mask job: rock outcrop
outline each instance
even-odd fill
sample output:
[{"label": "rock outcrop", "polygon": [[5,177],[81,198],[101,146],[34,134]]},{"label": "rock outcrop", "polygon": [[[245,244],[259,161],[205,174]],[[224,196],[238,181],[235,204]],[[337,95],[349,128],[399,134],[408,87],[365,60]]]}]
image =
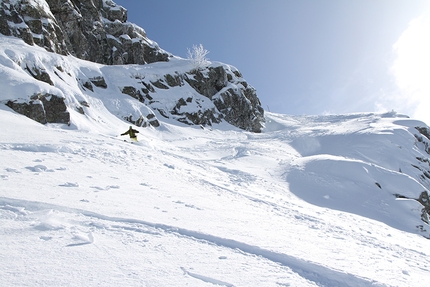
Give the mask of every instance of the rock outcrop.
[{"label": "rock outcrop", "polygon": [[63,98],[50,94],[39,94],[31,97],[29,102],[9,101],[5,104],[15,111],[43,124],[50,123],[60,123],[69,124],[70,120],[70,113],[68,112]]},{"label": "rock outcrop", "polygon": [[[416,164],[412,164],[412,166],[419,171],[418,178],[421,184],[430,190],[430,160],[426,157],[416,157]],[[428,191],[424,189],[418,198],[412,198],[405,196],[401,194],[395,194],[396,198],[401,198],[412,199],[418,201],[422,205],[421,216],[422,221],[426,223],[427,225],[430,224],[430,199]],[[418,126],[414,128],[420,134],[414,133],[416,140],[421,144],[424,151],[428,154],[430,154],[430,129],[427,127],[420,127]],[[420,227],[422,230],[423,226]]]},{"label": "rock outcrop", "polygon": [[0,2],[0,33],[7,36],[13,36],[21,38],[29,45],[37,45],[42,47],[49,51],[65,55],[68,51],[66,46],[63,32],[57,22],[55,17],[51,12],[46,1],[35,1],[28,0],[16,1],[4,0]]},{"label": "rock outcrop", "polygon": [[[107,65],[139,64],[144,65],[172,61],[175,57],[161,49],[156,43],[147,38],[143,29],[127,21],[127,10],[109,0],[1,0],[0,5],[0,34],[22,38],[27,44],[41,46],[49,52],[64,55],[72,55],[80,59]],[[161,74],[158,72],[149,76],[150,80],[137,78],[134,85],[110,87],[102,73],[95,75],[80,75],[74,79],[84,95],[95,92],[96,88],[115,89],[120,93],[128,95],[146,106],[145,112],[140,110],[133,114],[116,113],[123,119],[140,126],[150,125],[156,127],[160,125],[156,112],[162,117],[173,118],[185,124],[206,126],[225,121],[239,128],[254,132],[260,132],[264,123],[264,113],[254,88],[247,83],[237,69],[223,64],[215,65],[208,62],[206,66]],[[22,96],[19,103],[14,100],[6,101],[10,107],[42,123],[51,122],[56,119],[60,122],[68,122],[64,115],[64,106],[52,105],[44,98],[63,99],[62,103],[84,115],[89,106],[69,106],[74,100],[63,100],[66,92],[60,95],[42,96],[36,100],[34,94]],[[24,60],[11,59],[27,73],[35,79],[56,87],[56,80],[71,77],[67,67],[43,65],[30,57]],[[160,99],[160,91],[185,87],[187,91],[178,94],[187,94],[176,97],[177,92],[172,93],[170,99]],[[45,110],[58,107],[58,111]],[[193,95],[188,95],[191,86]],[[53,118],[49,114],[59,114]]]},{"label": "rock outcrop", "polygon": [[0,17],[0,34],[22,38],[27,44],[40,46],[49,51],[65,55],[70,54],[85,60],[109,65],[122,64],[143,64],[161,61],[168,61],[170,54],[164,51],[154,42],[147,38],[143,29],[127,21],[127,10],[109,0],[22,0],[16,1],[4,0],[1,2]]},{"label": "rock outcrop", "polygon": [[[254,132],[261,132],[264,121],[264,111],[256,94],[255,89],[246,83],[239,72],[231,66],[221,64],[218,66],[211,66],[204,69],[194,70],[184,73],[180,73],[161,75],[158,79],[146,80],[144,77],[137,80],[135,85],[121,87],[122,93],[130,96],[159,112],[162,117],[169,118],[173,118],[186,124],[192,125],[211,126],[212,124],[219,123],[224,120],[233,125],[242,129]],[[190,87],[201,97],[197,97],[190,95],[183,97],[170,98],[171,104],[162,106],[159,103],[166,100],[159,98],[158,91],[172,89],[176,87]],[[205,101],[211,103],[206,105]]]},{"label": "rock outcrop", "polygon": [[185,79],[195,90],[213,101],[218,111],[222,114],[224,119],[231,124],[245,130],[256,132],[260,132],[264,121],[264,111],[253,87],[249,86],[243,79],[239,71],[235,70],[228,70],[222,66],[208,69],[206,73],[200,70],[191,72],[190,77],[185,77]]}]

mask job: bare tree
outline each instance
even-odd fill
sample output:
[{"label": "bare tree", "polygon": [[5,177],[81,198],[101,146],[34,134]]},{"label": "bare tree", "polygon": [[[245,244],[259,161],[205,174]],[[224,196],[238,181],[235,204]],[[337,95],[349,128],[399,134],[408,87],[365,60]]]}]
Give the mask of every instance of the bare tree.
[{"label": "bare tree", "polygon": [[192,60],[193,66],[195,70],[203,69],[204,68],[210,63],[208,58],[206,58],[206,55],[210,52],[204,48],[202,44],[198,44],[200,45],[193,45],[193,47],[191,51],[188,47],[188,59]]}]

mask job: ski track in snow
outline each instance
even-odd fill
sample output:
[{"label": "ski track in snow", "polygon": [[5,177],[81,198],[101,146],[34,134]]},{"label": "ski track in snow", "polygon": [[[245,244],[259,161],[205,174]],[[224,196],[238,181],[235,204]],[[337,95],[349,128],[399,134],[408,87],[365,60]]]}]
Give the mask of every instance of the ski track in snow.
[{"label": "ski track in snow", "polygon": [[[344,272],[326,268],[326,267],[291,256],[234,240],[167,225],[148,222],[143,220],[126,218],[112,217],[80,209],[76,209],[38,202],[33,202],[0,197],[0,208],[4,210],[8,210],[15,213],[28,215],[28,213],[45,210],[54,210],[74,214],[81,214],[89,218],[90,222],[96,219],[102,222],[97,225],[90,223],[93,227],[98,227],[128,230],[128,231],[150,233],[158,235],[164,232],[174,234],[194,240],[203,241],[233,250],[238,250],[251,256],[258,256],[290,268],[294,272],[320,286],[353,286],[373,286],[384,286],[371,281]],[[216,285],[227,286],[235,286],[226,282],[190,272],[182,267],[183,272],[190,276]],[[68,244],[67,247],[75,247],[93,243],[95,239],[92,232],[89,232],[86,238],[82,236],[75,237],[82,242]],[[44,224],[35,227],[40,230],[57,228]],[[158,231],[149,232],[148,227]],[[49,240],[49,238],[43,238],[42,239]],[[124,225],[117,225],[120,223]]]},{"label": "ski track in snow", "polygon": [[185,268],[181,267],[181,268],[184,272],[184,274],[188,275],[194,278],[198,279],[202,281],[216,285],[230,287],[235,287],[232,284],[215,279],[205,276],[204,276],[194,273],[187,271]]},{"label": "ski track in snow", "polygon": [[[71,242],[67,243],[65,247],[79,247],[92,244],[97,241],[97,235],[93,228],[102,229],[108,232],[115,230],[123,230],[132,232],[159,235],[166,233],[190,240],[207,243],[226,248],[234,252],[240,252],[252,256],[259,257],[286,267],[308,281],[320,286],[378,286],[377,282],[356,276],[343,271],[337,270],[281,252],[275,251],[242,241],[227,238],[171,225],[162,224],[131,218],[113,217],[81,209],[70,208],[52,204],[7,198],[3,197],[0,201],[2,209],[12,211],[17,214],[26,215],[30,212],[39,212],[45,210],[53,210],[87,216],[92,224],[83,224],[84,228],[79,228],[72,233]],[[263,180],[251,172],[236,169],[226,161],[208,161],[187,158],[179,155],[181,152],[179,148],[174,152],[161,152],[165,157],[163,162],[174,162],[167,164],[161,162],[164,167],[175,172],[175,160],[185,161],[188,165],[215,172],[213,177],[198,177],[197,185],[216,192],[224,192],[233,196],[242,198],[254,203],[260,207],[265,206],[289,220],[295,220],[294,224],[301,222],[316,230],[322,228],[323,221],[311,216],[290,211],[279,202],[275,203],[274,197],[276,192],[270,193],[280,187],[268,189],[268,194],[257,194],[251,189],[253,184],[264,185]],[[97,159],[106,163],[117,163],[124,159],[125,166],[130,164],[120,154],[118,159],[114,159],[113,153],[107,150],[103,152],[103,145],[97,149],[102,153],[97,153],[89,147],[81,147],[75,150],[69,146],[62,148],[63,152],[58,153],[58,148],[48,148],[40,145],[32,148],[37,151],[36,155],[41,155],[32,161],[36,164],[24,166],[23,171],[40,175],[66,171],[65,167],[50,168],[43,155],[51,151],[64,157],[79,162],[82,155]],[[235,286],[228,282],[192,271],[185,267],[180,267],[184,274],[191,277],[207,283],[224,286]],[[50,231],[64,228],[61,224],[44,220],[33,228],[41,231]],[[122,188],[118,185],[106,183],[106,185],[87,185],[95,192],[102,192]],[[80,187],[80,182],[66,182],[58,185],[60,188],[71,189]],[[186,203],[186,200],[173,200],[174,203],[198,210],[203,210],[196,205]],[[331,233],[341,239],[345,239],[348,235],[339,230],[331,230]],[[18,175],[22,172],[16,168],[5,168],[6,172]],[[47,241],[53,240],[51,235],[41,235],[39,239]],[[8,149],[21,151],[29,149],[10,145]],[[190,172],[199,174],[199,169],[193,168]],[[408,275],[408,270],[402,270],[403,274]],[[181,164],[179,169],[184,169],[185,165]],[[89,202],[86,198],[80,202]],[[375,248],[384,248],[382,244]],[[236,148],[231,153],[236,155]],[[141,186],[147,186],[144,182]],[[283,283],[278,285],[287,286]],[[246,160],[246,156],[241,158]],[[191,180],[190,184],[194,184]]]}]

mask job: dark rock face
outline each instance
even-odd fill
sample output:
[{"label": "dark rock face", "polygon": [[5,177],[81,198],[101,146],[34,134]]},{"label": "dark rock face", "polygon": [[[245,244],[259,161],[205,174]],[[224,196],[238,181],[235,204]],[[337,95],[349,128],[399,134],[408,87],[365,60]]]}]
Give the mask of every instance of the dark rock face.
[{"label": "dark rock face", "polygon": [[36,79],[40,81],[42,81],[51,85],[51,86],[54,85],[49,75],[44,69],[35,67],[29,68],[27,64],[26,69],[31,76]]},{"label": "dark rock face", "polygon": [[210,126],[214,123],[220,123],[224,115],[221,114],[215,109],[197,110],[193,112],[186,111],[186,112],[181,111],[181,108],[187,106],[188,103],[192,103],[194,99],[190,98],[186,100],[180,98],[177,102],[175,106],[170,112],[173,115],[179,116],[178,121],[189,125],[193,125]]},{"label": "dark rock face", "polygon": [[94,77],[90,79],[91,83],[98,87],[106,89],[107,87],[107,85],[104,78],[100,76],[98,77]]},{"label": "dark rock face", "polygon": [[[429,195],[427,191],[423,191],[419,196],[418,198],[412,198],[398,194],[394,194],[395,198],[409,199],[418,201],[423,207],[421,210],[421,220],[427,224],[427,225],[430,224],[430,199]],[[424,230],[422,224],[421,226],[417,226],[418,229],[420,227],[422,231],[426,231]]]},{"label": "dark rock face", "polygon": [[248,88],[236,90],[230,88],[227,91],[220,94],[220,98],[215,100],[214,102],[219,111],[225,115],[225,120],[231,124],[245,130],[256,132],[261,132],[262,127],[262,123],[264,123],[264,111],[254,89]]},{"label": "dark rock face", "polygon": [[428,224],[430,224],[429,220],[430,210],[430,202],[429,193],[428,195],[427,191],[423,191],[417,200],[419,202],[423,205],[422,214],[421,219]]},{"label": "dark rock face", "polygon": [[227,73],[224,68],[220,66],[215,68],[209,68],[209,72],[205,76],[201,70],[194,71],[190,73],[190,77],[184,79],[200,94],[204,95],[210,99],[223,88],[227,86]]},{"label": "dark rock face", "polygon": [[261,132],[264,121],[264,111],[254,89],[245,82],[241,80],[241,74],[237,71],[228,71],[222,66],[212,68],[208,68],[208,72],[205,76],[202,71],[195,71],[189,76],[185,77],[185,81],[199,93],[207,97],[212,100],[218,110],[226,121],[231,124],[242,129],[254,132]]},{"label": "dark rock face", "polygon": [[68,53],[63,34],[54,16],[49,10],[46,3],[40,2],[46,6],[40,6],[39,4],[23,0],[16,3],[16,1],[5,0],[0,3],[0,33],[7,36],[13,36],[21,38],[29,45],[37,45],[42,47],[51,52],[59,53],[64,55]]},{"label": "dark rock face", "polygon": [[[428,188],[430,187],[430,160],[425,157],[416,157],[417,163],[411,165],[420,172],[419,177],[421,183]],[[418,198],[410,198],[399,194],[395,194],[396,197],[401,198],[406,198],[415,200],[419,202],[423,207],[421,211],[421,220],[427,224],[430,224],[430,200],[428,191],[424,189]],[[414,134],[417,141],[423,145],[423,149],[430,155],[430,129],[427,127],[414,127],[420,134]],[[421,230],[423,227],[421,225]]]},{"label": "dark rock face", "polygon": [[32,2],[25,0],[15,1],[5,0],[1,2],[0,17],[0,33],[21,38],[29,45],[38,45],[49,51],[65,55],[71,54],[81,59],[109,65],[124,64],[143,64],[161,61],[168,61],[170,54],[160,49],[156,43],[148,39],[143,29],[127,21],[127,10],[111,1],[107,0],[49,0],[37,2]]},{"label": "dark rock face", "polygon": [[417,131],[421,134],[419,135],[415,135],[416,139],[420,142],[424,144],[426,152],[429,154],[430,154],[430,143],[429,145],[430,139],[430,129],[429,129],[426,127],[415,127]]},{"label": "dark rock face", "polygon": [[[121,88],[122,93],[131,96],[155,110],[159,112],[161,116],[168,118],[172,117],[183,123],[191,125],[211,126],[212,124],[219,123],[224,120],[233,125],[242,129],[253,132],[260,133],[264,123],[264,112],[254,89],[243,80],[240,73],[227,65],[214,66],[181,74],[177,72],[173,74],[160,75],[158,80],[147,80],[139,77],[136,86],[125,86]],[[180,97],[170,100],[175,102],[171,108],[165,108],[158,105],[159,101],[157,95],[157,90],[167,90],[171,88],[186,86],[184,85],[188,85],[205,98],[197,98],[192,96],[186,97]],[[213,105],[204,104],[206,97]]]},{"label": "dark rock face", "polygon": [[46,94],[42,95],[40,94],[38,95],[32,96],[29,102],[20,103],[13,101],[9,101],[5,104],[11,108],[15,111],[28,117],[38,122],[43,124],[50,123],[63,123],[68,124],[70,121],[70,115],[65,104],[64,99],[55,95],[50,94]]},{"label": "dark rock face", "polygon": [[149,125],[156,128],[160,126],[160,124],[155,115],[153,114],[149,114],[146,116],[141,116],[136,120],[134,120],[132,116],[125,117],[124,119],[129,122],[137,126],[143,127],[147,127]]}]

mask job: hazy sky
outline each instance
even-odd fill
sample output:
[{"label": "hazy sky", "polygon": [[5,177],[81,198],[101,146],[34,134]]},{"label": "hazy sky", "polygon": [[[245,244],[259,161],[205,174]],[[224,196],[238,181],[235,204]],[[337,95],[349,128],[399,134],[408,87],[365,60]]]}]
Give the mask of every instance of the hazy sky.
[{"label": "hazy sky", "polygon": [[423,120],[430,125],[430,112],[423,109],[430,109],[430,1],[425,0],[212,0],[113,0],[128,10],[128,20],[144,28],[149,38],[155,41],[165,50],[181,57],[187,58],[187,49],[200,43],[210,52],[207,57],[211,60],[223,62],[237,67],[248,82],[255,88],[264,108],[273,112],[296,115],[307,114],[395,111]]}]

